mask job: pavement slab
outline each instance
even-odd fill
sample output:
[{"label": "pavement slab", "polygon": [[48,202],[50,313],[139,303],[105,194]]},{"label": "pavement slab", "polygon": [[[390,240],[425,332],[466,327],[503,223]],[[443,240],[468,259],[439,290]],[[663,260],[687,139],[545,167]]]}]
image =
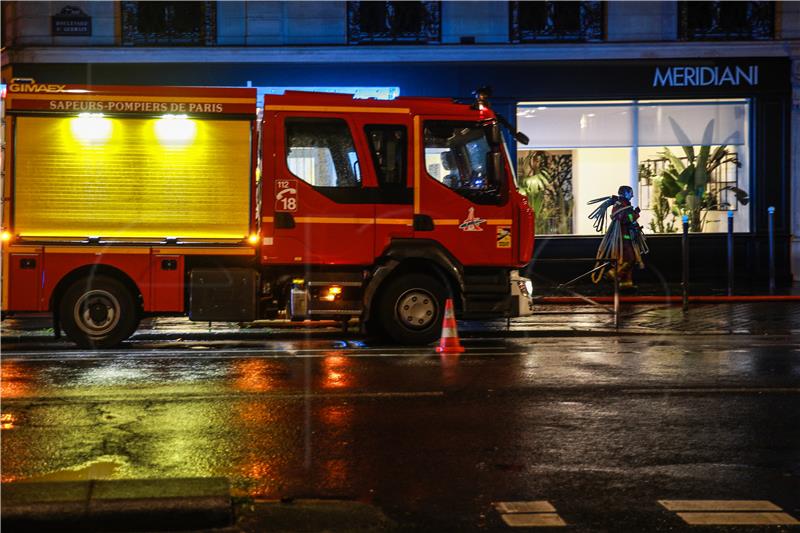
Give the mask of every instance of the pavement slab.
[{"label": "pavement slab", "polygon": [[269,501],[258,500],[242,505],[237,511],[236,529],[245,533],[254,533],[268,530],[272,533],[308,533],[325,531],[334,532],[367,533],[393,531],[399,530],[398,525],[387,517],[381,510],[374,506],[363,502],[340,500],[298,499],[287,501],[273,500]]},{"label": "pavement slab", "polygon": [[58,530],[109,531],[167,531],[229,526],[232,521],[232,508],[229,484],[225,478],[177,478],[169,479],[96,480],[57,482],[20,482],[4,483],[2,487],[2,531],[18,531],[22,532]]}]

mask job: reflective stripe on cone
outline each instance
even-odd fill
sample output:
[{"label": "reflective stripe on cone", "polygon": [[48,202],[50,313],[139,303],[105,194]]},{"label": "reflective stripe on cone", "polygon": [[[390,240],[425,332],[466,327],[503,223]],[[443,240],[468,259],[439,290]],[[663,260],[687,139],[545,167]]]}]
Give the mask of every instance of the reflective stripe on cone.
[{"label": "reflective stripe on cone", "polygon": [[446,301],[442,330],[442,334],[439,345],[435,348],[438,353],[461,353],[466,350],[461,346],[457,331],[456,320],[455,322],[453,302],[449,297]]}]

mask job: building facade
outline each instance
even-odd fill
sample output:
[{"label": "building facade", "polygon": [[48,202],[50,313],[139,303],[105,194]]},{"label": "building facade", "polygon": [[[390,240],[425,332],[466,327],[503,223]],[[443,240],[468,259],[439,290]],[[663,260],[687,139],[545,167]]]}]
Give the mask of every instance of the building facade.
[{"label": "building facade", "polygon": [[[592,257],[600,238],[590,225],[588,200],[614,193],[623,183],[634,188],[652,251],[646,278],[670,281],[680,278],[681,213],[690,215],[692,279],[726,279],[726,231],[732,219],[736,273],[750,282],[767,280],[769,208],[774,206],[775,258],[779,283],[800,278],[800,2],[435,2],[132,2],[8,2],[3,2],[3,82],[26,77],[49,83],[255,86],[265,93],[294,87],[357,92],[366,97],[433,96],[470,100],[474,88],[491,85],[493,106],[531,139],[527,146],[509,141],[520,187],[526,190],[537,211],[536,257],[543,275],[555,278],[574,273],[557,264],[559,258]],[[698,177],[687,185],[686,172]]]}]

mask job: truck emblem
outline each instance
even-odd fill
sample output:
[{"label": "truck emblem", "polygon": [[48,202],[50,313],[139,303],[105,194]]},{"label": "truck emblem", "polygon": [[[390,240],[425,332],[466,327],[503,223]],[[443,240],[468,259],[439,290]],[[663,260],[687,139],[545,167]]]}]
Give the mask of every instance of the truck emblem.
[{"label": "truck emblem", "polygon": [[511,226],[501,226],[497,228],[497,248],[511,248]]},{"label": "truck emblem", "polygon": [[470,206],[467,217],[458,227],[463,231],[483,231],[480,225],[481,224],[486,222],[486,220],[475,216],[474,212],[475,208]]},{"label": "truck emblem", "polygon": [[275,183],[275,212],[296,212],[298,205],[297,180],[293,180],[276,180]]}]

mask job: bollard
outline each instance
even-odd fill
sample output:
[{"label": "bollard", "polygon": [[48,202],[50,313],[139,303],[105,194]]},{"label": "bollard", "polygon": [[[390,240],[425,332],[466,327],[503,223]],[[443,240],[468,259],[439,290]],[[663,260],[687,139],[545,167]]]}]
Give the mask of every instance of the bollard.
[{"label": "bollard", "polygon": [[688,311],[688,291],[689,275],[688,271],[689,267],[688,230],[689,228],[688,215],[683,215],[682,220],[683,225],[682,246],[682,296],[683,310],[684,312]]},{"label": "bollard", "polygon": [[[613,279],[614,297],[613,295],[614,316],[614,320],[615,328],[619,330],[620,316],[620,294],[619,290],[620,286],[619,281],[619,276],[615,275]],[[619,263],[615,258],[614,265],[615,272],[619,272]]]},{"label": "bollard", "polygon": [[769,290],[770,294],[774,294],[775,290],[775,267],[774,244],[774,219],[775,207],[771,206],[768,209],[768,232],[769,254]]},{"label": "bollard", "polygon": [[727,213],[728,218],[727,249],[727,261],[728,277],[727,296],[733,296],[734,274],[733,247],[733,237],[734,219],[733,220],[734,213],[730,209]]}]

